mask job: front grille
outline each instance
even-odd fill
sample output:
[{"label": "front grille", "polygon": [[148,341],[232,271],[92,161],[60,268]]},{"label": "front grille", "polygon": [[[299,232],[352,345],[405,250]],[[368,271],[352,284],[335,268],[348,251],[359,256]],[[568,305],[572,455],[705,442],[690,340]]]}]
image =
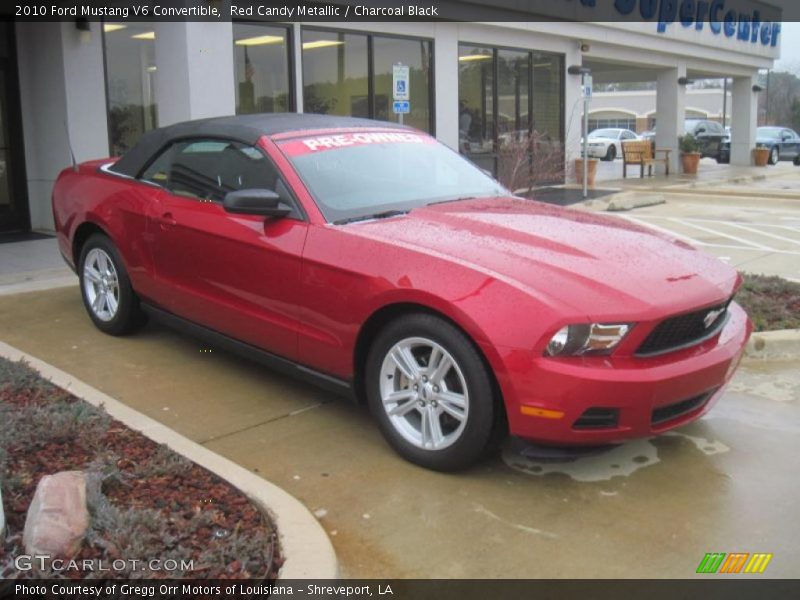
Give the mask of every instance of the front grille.
[{"label": "front grille", "polygon": [[607,408],[589,408],[573,423],[573,429],[599,429],[616,428],[618,425],[619,409]]},{"label": "front grille", "polygon": [[[676,350],[697,344],[715,335],[722,327],[727,320],[729,299],[726,303],[666,319],[658,324],[636,351],[637,356],[651,356]],[[712,311],[720,311],[719,315],[708,326],[704,321]]]},{"label": "front grille", "polygon": [[651,425],[656,426],[678,418],[694,411],[701,407],[706,403],[716,390],[711,390],[699,395],[686,400],[657,408],[652,411]]}]

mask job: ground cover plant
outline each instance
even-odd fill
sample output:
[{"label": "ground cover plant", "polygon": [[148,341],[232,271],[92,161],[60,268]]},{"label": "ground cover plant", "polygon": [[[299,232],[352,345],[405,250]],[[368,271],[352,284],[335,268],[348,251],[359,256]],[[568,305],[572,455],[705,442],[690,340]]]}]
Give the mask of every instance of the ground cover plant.
[{"label": "ground cover plant", "polygon": [[[104,412],[48,382],[25,363],[0,358],[0,479],[7,522],[5,538],[0,540],[0,579],[37,577],[98,578],[168,578],[179,577],[213,579],[238,578],[275,579],[281,562],[274,523],[244,495],[215,475],[113,419]],[[126,564],[122,569],[108,571],[35,569],[24,571],[15,568],[14,559],[24,553],[22,534],[28,508],[41,476],[71,470],[87,472],[87,504],[90,518],[88,529],[76,561],[91,560],[96,565]],[[160,561],[156,571],[150,567],[152,559]],[[177,564],[177,570],[164,570]]]}]

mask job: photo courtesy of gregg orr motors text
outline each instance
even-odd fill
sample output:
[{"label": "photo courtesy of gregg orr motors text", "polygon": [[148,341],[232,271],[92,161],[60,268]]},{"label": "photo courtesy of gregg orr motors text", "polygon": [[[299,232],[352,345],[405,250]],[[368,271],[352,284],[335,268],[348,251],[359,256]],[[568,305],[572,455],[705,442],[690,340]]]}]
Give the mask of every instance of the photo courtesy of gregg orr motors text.
[{"label": "photo courtesy of gregg orr motors text", "polygon": [[362,585],[329,585],[312,583],[303,585],[230,583],[219,585],[207,583],[161,583],[157,585],[114,583],[87,585],[60,582],[34,585],[17,583],[14,587],[17,597],[54,595],[71,597],[80,596],[104,598],[117,596],[148,598],[181,596],[186,597],[209,596],[219,596],[223,597],[238,596],[250,597],[259,596],[263,597],[302,594],[313,596],[337,597],[392,596],[394,592],[390,584]]}]

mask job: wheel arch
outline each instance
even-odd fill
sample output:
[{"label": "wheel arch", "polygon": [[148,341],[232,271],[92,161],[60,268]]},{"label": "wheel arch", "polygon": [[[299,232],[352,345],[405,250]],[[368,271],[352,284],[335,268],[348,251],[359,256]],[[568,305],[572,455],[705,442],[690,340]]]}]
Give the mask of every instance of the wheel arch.
[{"label": "wheel arch", "polygon": [[108,232],[95,222],[89,221],[85,221],[77,227],[72,237],[72,256],[76,270],[80,268],[79,262],[82,249],[84,245],[91,235],[98,233],[102,234],[110,238]]},{"label": "wheel arch", "polygon": [[357,336],[353,354],[353,389],[356,400],[359,404],[366,404],[366,393],[364,371],[370,347],[382,329],[390,322],[405,315],[417,313],[427,314],[438,317],[454,326],[467,337],[488,371],[498,408],[498,422],[507,423],[505,404],[502,392],[497,375],[491,361],[482,347],[468,329],[443,312],[427,305],[415,302],[396,302],[382,306],[369,316],[361,327]]}]

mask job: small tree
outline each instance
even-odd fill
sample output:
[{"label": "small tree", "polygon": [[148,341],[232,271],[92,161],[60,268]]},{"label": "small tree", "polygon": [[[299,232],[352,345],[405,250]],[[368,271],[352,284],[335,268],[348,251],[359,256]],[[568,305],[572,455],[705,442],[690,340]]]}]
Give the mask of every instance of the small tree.
[{"label": "small tree", "polygon": [[498,154],[498,168],[497,179],[510,190],[524,194],[528,193],[535,187],[546,184],[561,183],[564,178],[564,151],[563,144],[559,141],[553,141],[549,135],[535,131],[530,134],[516,135],[509,139],[504,139]]}]

